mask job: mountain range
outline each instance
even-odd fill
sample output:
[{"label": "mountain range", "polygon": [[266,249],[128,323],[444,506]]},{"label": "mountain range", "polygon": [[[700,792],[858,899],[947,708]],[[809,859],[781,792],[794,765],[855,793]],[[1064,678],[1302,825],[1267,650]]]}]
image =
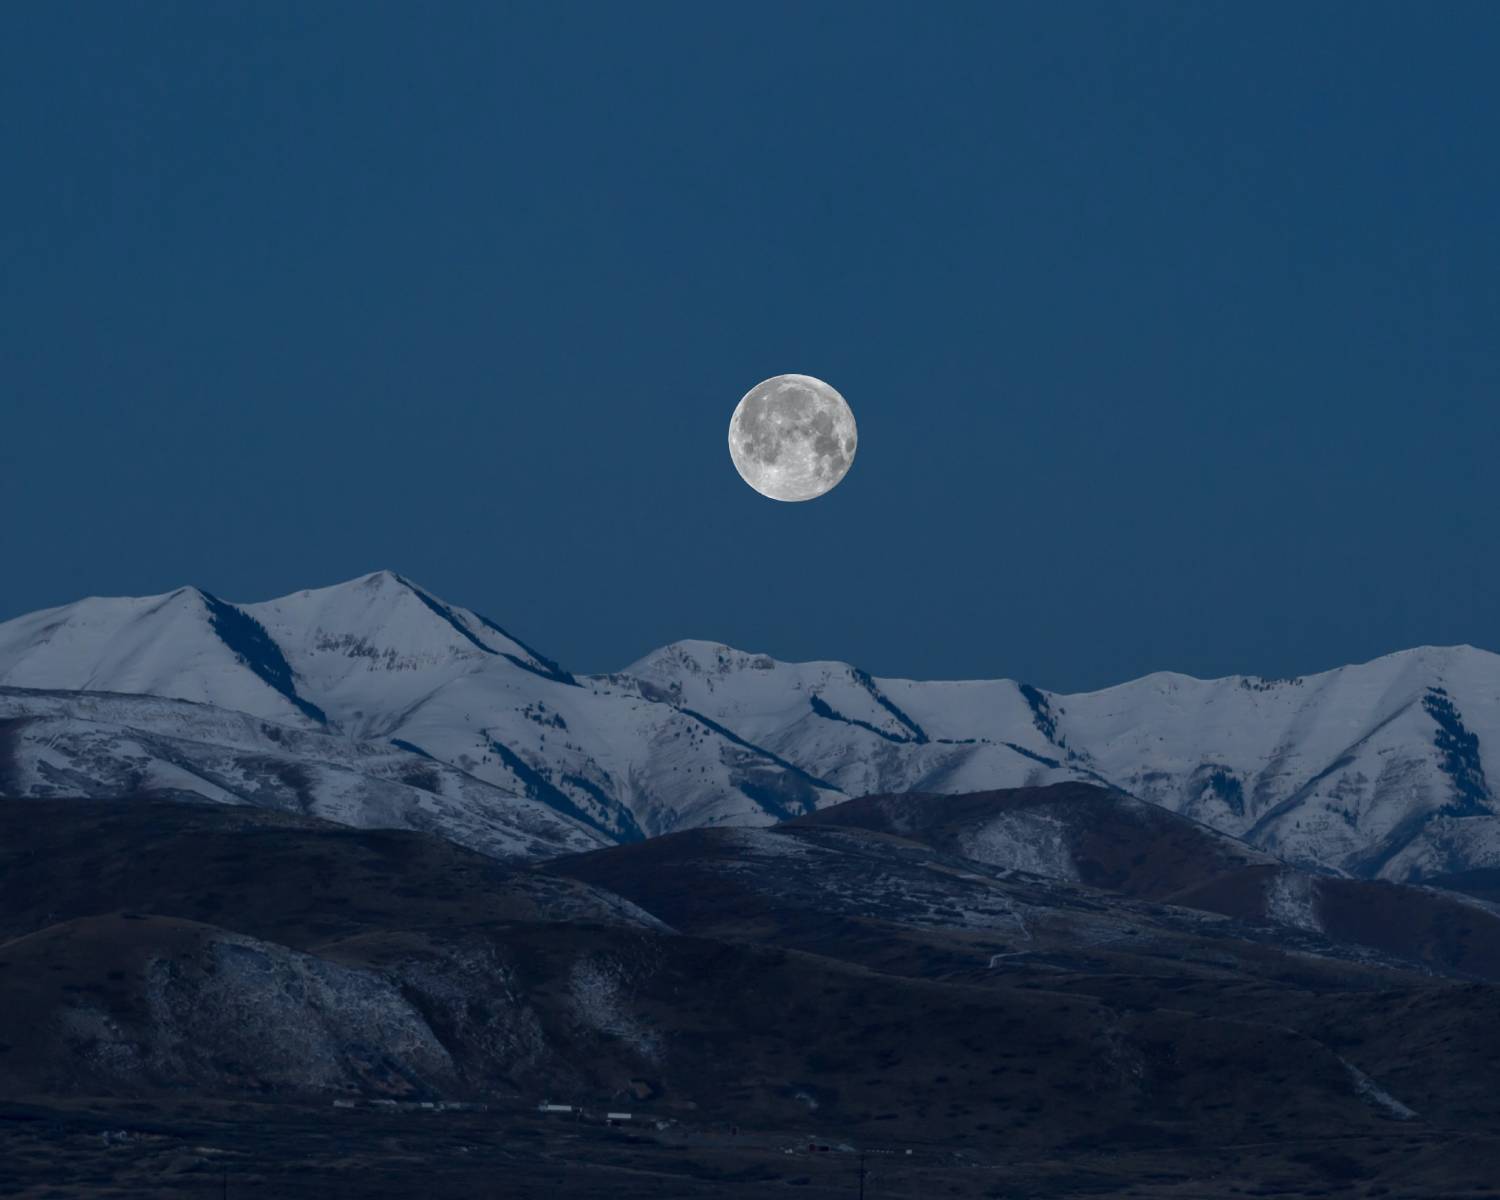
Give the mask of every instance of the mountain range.
[{"label": "mountain range", "polygon": [[[788,663],[703,640],[672,643],[614,674],[575,675],[482,615],[449,603],[401,576],[384,570],[346,583],[253,604],[233,604],[194,587],[150,598],[94,598],[0,623],[0,794],[20,798],[176,793],[327,818],[347,825],[425,830],[502,859],[541,859],[708,825],[762,826],[815,813],[852,797],[895,792],[961,793],[1071,781],[1092,782],[1171,811],[1313,873],[1404,881],[1500,867],[1500,814],[1484,755],[1500,742],[1500,656],[1470,647],[1421,648],[1319,674],[1281,680],[1242,676],[1206,681],[1164,672],[1089,694],[1061,694],[1013,680],[919,681],[881,678],[841,662]],[[1059,836],[1044,814],[1025,813],[993,845],[1011,868],[1054,853]]]}]

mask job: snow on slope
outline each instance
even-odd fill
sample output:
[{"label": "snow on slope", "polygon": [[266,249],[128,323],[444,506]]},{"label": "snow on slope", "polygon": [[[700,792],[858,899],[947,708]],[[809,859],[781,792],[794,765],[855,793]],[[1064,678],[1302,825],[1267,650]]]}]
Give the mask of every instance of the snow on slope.
[{"label": "snow on slope", "polygon": [[532,859],[599,848],[611,840],[534,799],[501,791],[455,769],[382,742],[362,741],[277,724],[242,713],[183,701],[112,693],[26,690],[0,687],[0,794],[31,799],[65,796],[110,797],[146,791],[193,793],[215,802],[299,812],[358,827],[414,829],[435,833],[501,859]]},{"label": "snow on slope", "polygon": [[282,649],[300,684],[339,728],[352,736],[385,738],[415,749],[502,788],[533,796],[615,838],[633,838],[690,824],[767,823],[814,808],[832,794],[799,771],[673,707],[619,692],[603,681],[579,681],[480,615],[448,604],[398,575],[381,571],[353,582],[245,607]]},{"label": "snow on slope", "polygon": [[797,768],[698,717],[599,681],[579,681],[479,614],[450,605],[402,577],[382,571],[339,585],[253,605],[233,606],[192,588],[148,600],[91,600],[0,625],[0,685],[139,693],[207,702],[285,725],[320,730],[443,763],[504,794],[529,798],[611,839],[628,839],[691,824],[769,824],[842,797]]},{"label": "snow on slope", "polygon": [[241,710],[303,727],[321,724],[322,714],[297,693],[291,669],[264,631],[237,609],[196,588],[182,588],[167,595],[141,598],[93,598],[0,623],[0,684],[15,687],[114,691],[165,696]]},{"label": "snow on slope", "polygon": [[958,792],[1079,778],[1107,782],[1292,860],[1400,880],[1457,868],[1456,863],[1500,863],[1500,818],[1483,759],[1483,748],[1500,745],[1500,657],[1469,647],[1419,649],[1305,678],[1277,681],[1238,677],[1208,681],[1161,673],[1095,693],[1063,696],[1007,680],[943,682],[876,679],[841,662],[787,664],[706,642],[679,642],[654,652],[616,677],[638,679],[643,692],[701,712],[854,794],[910,790]]},{"label": "snow on slope", "polygon": [[1477,851],[1494,839],[1497,806],[1484,769],[1482,747],[1500,745],[1500,657],[1468,647],[1418,649],[1300,679],[1275,681],[1241,678],[1202,682],[1179,676],[1155,676],[1098,693],[1058,699],[1060,734],[1088,747],[1091,764],[1125,789],[1239,836],[1289,859],[1337,864],[1355,874],[1403,878],[1446,870],[1455,831]]},{"label": "snow on slope", "polygon": [[447,604],[392,572],[382,571],[345,584],[300,593],[241,608],[265,629],[306,687],[347,734],[360,737],[389,735],[404,713],[442,687],[472,673],[494,671],[509,679],[518,676],[521,689],[536,686],[536,680],[567,686],[576,682],[560,667],[530,650],[483,617]]},{"label": "snow on slope", "polygon": [[618,686],[635,679],[643,693],[704,714],[825,779],[850,796],[901,790],[955,792],[1040,784],[1088,776],[1034,726],[1031,710],[1015,684],[1005,681],[912,684],[908,681],[876,680],[857,668],[838,662],[786,663],[708,642],[684,641],[663,648],[611,678]]}]

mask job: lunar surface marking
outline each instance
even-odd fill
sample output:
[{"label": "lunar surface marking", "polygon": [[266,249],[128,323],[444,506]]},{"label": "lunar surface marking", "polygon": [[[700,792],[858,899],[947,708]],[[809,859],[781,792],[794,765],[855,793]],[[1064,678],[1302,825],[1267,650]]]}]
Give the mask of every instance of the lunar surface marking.
[{"label": "lunar surface marking", "polygon": [[735,466],[744,481],[762,495],[781,501],[805,501],[825,494],[841,481],[853,461],[858,440],[854,415],[841,395],[828,384],[807,375],[783,374],[766,380],[752,388],[736,406],[729,428],[729,449]]}]

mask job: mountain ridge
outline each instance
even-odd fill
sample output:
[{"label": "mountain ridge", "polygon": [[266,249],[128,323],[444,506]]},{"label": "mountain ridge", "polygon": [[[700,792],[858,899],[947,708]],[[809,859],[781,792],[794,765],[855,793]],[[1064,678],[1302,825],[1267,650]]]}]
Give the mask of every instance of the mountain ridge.
[{"label": "mountain ridge", "polygon": [[[705,824],[767,824],[812,812],[850,796],[908,791],[955,793],[1084,779],[1179,813],[1301,866],[1399,880],[1500,866],[1500,814],[1484,750],[1500,742],[1500,656],[1470,646],[1420,647],[1316,674],[1276,680],[1241,674],[1210,680],[1164,671],[1088,693],[1058,693],[1008,678],[935,681],[883,678],[837,660],[792,663],[693,638],[663,645],[617,673],[575,675],[480,614],[450,603],[394,571],[376,571],[351,581],[250,604],[234,604],[194,587],[145,598],[91,598],[0,623],[0,721],[9,719],[7,791],[19,795],[96,794],[191,776],[203,765],[179,745],[140,745],[163,715],[148,704],[127,719],[116,702],[113,734],[80,724],[105,692],[188,701],[361,745],[379,743],[414,780],[437,762],[488,789],[461,822],[472,840],[485,809],[515,799],[550,809],[581,837],[622,841]],[[239,765],[254,785],[223,775],[216,798],[255,803],[268,786],[262,764]],[[329,812],[325,785],[298,785],[289,761],[282,805]],[[46,741],[33,725],[39,701],[20,692],[72,693],[71,704],[48,700]]]}]

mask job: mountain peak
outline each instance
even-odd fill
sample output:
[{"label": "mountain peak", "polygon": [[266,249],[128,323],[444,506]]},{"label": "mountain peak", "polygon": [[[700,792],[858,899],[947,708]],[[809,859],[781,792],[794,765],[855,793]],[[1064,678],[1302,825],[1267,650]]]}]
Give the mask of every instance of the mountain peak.
[{"label": "mountain peak", "polygon": [[725,674],[744,669],[771,670],[780,664],[768,655],[740,650],[724,643],[700,639],[682,639],[667,644],[651,652],[625,669],[624,674],[644,676],[664,670],[685,670],[695,674]]},{"label": "mountain peak", "polygon": [[426,591],[421,586],[399,572],[387,568],[383,568],[334,587],[357,587],[372,590],[378,590],[388,588],[398,588],[413,591]]},{"label": "mountain peak", "polygon": [[413,583],[397,572],[385,567],[371,572],[317,588],[305,588],[284,597],[257,603],[272,603],[295,596],[300,597],[376,593],[409,590],[419,590]]},{"label": "mountain peak", "polygon": [[13,686],[115,691],[159,695],[246,711],[294,724],[323,721],[321,712],[298,697],[291,669],[263,628],[243,610],[191,585],[167,593],[141,598],[93,598],[0,624],[0,682]]}]

